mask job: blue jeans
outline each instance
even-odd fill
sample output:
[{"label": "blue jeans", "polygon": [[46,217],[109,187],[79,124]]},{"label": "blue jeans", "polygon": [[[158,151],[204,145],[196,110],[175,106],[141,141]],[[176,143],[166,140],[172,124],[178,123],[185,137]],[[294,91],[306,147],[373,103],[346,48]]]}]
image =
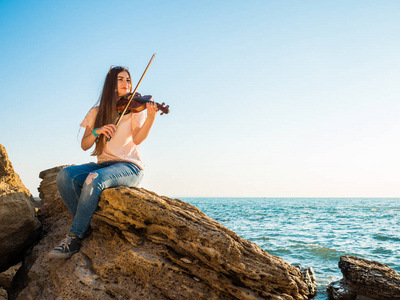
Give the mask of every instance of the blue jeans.
[{"label": "blue jeans", "polygon": [[139,184],[143,176],[143,171],[134,163],[123,161],[109,161],[98,164],[92,163],[67,167],[59,171],[57,178],[57,186],[63,200],[73,216],[73,223],[69,231],[77,235],[81,238],[89,226],[93,215],[97,207],[101,193],[104,189],[119,186],[133,187]]}]

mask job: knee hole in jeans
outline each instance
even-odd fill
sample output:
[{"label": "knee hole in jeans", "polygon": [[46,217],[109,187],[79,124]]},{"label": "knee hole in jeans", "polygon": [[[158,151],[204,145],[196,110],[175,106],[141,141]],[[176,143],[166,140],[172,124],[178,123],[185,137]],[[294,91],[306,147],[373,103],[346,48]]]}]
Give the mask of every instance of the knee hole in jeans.
[{"label": "knee hole in jeans", "polygon": [[88,174],[90,175],[88,175],[85,181],[86,185],[90,185],[94,179],[98,177],[98,174],[95,172],[91,173]]}]

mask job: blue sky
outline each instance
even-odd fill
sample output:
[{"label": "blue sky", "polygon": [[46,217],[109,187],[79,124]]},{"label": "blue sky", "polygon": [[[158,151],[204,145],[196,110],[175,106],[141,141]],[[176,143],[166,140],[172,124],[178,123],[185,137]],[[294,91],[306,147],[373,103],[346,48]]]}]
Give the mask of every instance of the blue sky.
[{"label": "blue sky", "polygon": [[0,143],[4,145],[15,168],[33,195],[37,197],[40,171],[59,165],[83,163],[96,160],[81,149],[79,124],[98,98],[106,74],[111,64],[129,66],[134,84],[138,80],[153,53],[157,55],[139,90],[142,94],[152,94],[156,101],[170,104],[171,114],[158,116],[149,138],[140,147],[147,168],[141,186],[170,197],[199,196],[230,197],[398,197],[400,182],[399,102],[400,48],[400,1],[102,1],[0,1],[0,52],[1,128]]}]

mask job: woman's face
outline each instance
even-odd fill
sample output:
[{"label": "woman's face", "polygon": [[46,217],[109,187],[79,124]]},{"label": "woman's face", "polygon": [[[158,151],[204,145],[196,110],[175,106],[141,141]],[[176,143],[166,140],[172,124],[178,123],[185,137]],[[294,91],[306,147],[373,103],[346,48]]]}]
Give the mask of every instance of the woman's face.
[{"label": "woman's face", "polygon": [[117,92],[119,97],[122,97],[129,93],[131,90],[131,80],[128,73],[125,71],[121,72],[117,75]]}]

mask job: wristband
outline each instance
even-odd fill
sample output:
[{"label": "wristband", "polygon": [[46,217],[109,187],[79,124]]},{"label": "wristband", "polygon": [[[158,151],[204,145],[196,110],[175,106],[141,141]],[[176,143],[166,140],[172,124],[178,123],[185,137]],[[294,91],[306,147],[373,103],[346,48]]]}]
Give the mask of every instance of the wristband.
[{"label": "wristband", "polygon": [[95,128],[92,132],[92,134],[96,137],[100,136],[98,134],[97,135],[95,131],[99,128]]}]

